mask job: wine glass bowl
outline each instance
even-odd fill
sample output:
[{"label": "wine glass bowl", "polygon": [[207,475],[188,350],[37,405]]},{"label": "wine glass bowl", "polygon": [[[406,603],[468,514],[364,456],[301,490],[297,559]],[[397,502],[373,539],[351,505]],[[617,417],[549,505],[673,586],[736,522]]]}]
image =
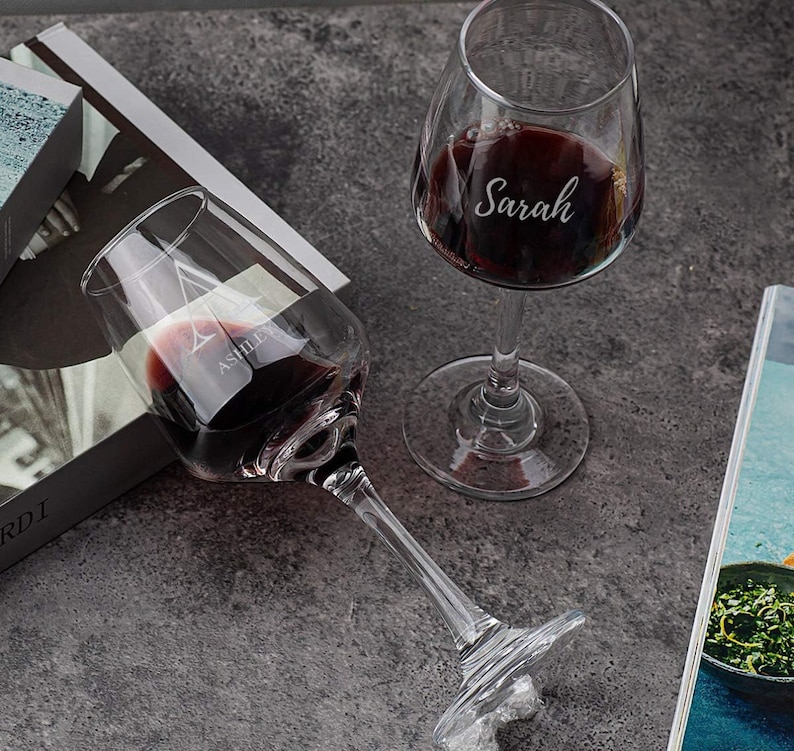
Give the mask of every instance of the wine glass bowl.
[{"label": "wine glass bowl", "polygon": [[491,99],[512,108],[540,115],[574,114],[613,92],[633,71],[633,43],[621,19],[600,2],[569,0],[559,2],[505,0],[480,5],[463,23],[457,41],[457,50],[480,90],[488,90]]},{"label": "wine glass bowl", "polygon": [[189,471],[200,478],[220,482],[272,482],[298,480],[323,488],[352,509],[405,566],[439,612],[459,651],[463,680],[458,696],[439,723],[433,738],[445,749],[492,750],[496,729],[509,720],[530,715],[541,706],[535,676],[548,657],[564,646],[585,621],[580,611],[570,611],[536,628],[512,628],[481,609],[437,566],[380,499],[360,463],[355,446],[356,427],[368,364],[368,349],[362,325],[340,301],[256,227],[198,185],[176,193],[152,207],[115,237],[90,264],[82,278],[82,291],[126,373]]},{"label": "wine glass bowl", "polygon": [[264,478],[287,479],[314,465],[310,456],[333,449],[334,432],[318,431],[316,426],[357,415],[368,361],[365,332],[359,321],[332,295],[273,244],[265,242],[230,209],[198,187],[189,188],[154,205],[107,245],[83,274],[83,290],[134,385],[164,426],[181,460],[193,475],[214,481],[244,481]]},{"label": "wine glass bowl", "polygon": [[479,498],[513,500],[541,494],[569,477],[584,456],[589,436],[586,412],[573,390],[560,377],[519,357],[521,316],[527,291],[555,288],[585,280],[610,265],[631,240],[641,211],[644,189],[641,120],[632,40],[623,22],[598,0],[486,0],[469,13],[431,101],[419,141],[412,179],[412,201],[419,228],[434,250],[457,270],[500,288],[501,313],[492,357],[463,358],[440,368],[423,380],[409,399],[403,421],[404,438],[413,457],[434,478],[460,492]]}]

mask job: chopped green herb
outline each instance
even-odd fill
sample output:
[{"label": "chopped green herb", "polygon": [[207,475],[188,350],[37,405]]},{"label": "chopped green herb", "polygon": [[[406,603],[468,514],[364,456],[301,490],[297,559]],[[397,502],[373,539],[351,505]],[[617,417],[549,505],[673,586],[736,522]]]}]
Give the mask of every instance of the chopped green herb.
[{"label": "chopped green herb", "polygon": [[704,647],[704,651],[715,659],[742,670],[767,676],[794,677],[794,594],[781,593],[775,584],[759,584],[748,578],[746,583],[717,593],[711,610]]}]

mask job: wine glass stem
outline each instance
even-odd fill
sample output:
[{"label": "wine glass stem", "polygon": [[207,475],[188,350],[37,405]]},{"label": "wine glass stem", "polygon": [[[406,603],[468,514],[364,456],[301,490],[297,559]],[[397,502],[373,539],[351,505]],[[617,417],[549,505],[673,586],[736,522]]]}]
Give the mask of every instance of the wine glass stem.
[{"label": "wine glass stem", "polygon": [[499,313],[494,349],[488,375],[483,385],[482,396],[489,406],[501,409],[509,409],[515,406],[520,397],[519,380],[519,362],[520,336],[527,291],[500,288]]},{"label": "wine glass stem", "polygon": [[483,633],[499,623],[467,597],[451,580],[415,540],[380,498],[361,465],[355,460],[337,469],[325,478],[321,485],[339,500],[353,509],[362,521],[374,531],[379,538],[404,565],[423,589],[440,614],[453,637],[459,651],[476,643]]}]

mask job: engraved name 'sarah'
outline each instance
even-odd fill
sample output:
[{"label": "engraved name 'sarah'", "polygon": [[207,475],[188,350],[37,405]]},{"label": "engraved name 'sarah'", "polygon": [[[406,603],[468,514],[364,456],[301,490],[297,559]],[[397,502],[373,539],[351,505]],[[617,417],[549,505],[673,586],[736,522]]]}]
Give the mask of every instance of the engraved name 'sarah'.
[{"label": "engraved name 'sarah'", "polygon": [[517,218],[522,221],[532,218],[536,218],[546,221],[557,218],[563,223],[567,223],[574,214],[569,199],[575,190],[579,182],[579,178],[575,176],[570,178],[558,195],[553,205],[539,200],[532,206],[528,205],[523,198],[518,200],[504,194],[500,199],[496,194],[502,193],[507,187],[507,180],[501,177],[495,177],[486,184],[486,191],[487,201],[480,201],[475,207],[475,214],[480,217],[486,217],[495,213]]}]

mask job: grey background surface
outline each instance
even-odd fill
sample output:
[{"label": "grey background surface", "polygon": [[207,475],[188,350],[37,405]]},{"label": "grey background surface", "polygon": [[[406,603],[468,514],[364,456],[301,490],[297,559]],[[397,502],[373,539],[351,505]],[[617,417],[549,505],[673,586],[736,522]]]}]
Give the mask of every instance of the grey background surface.
[{"label": "grey background surface", "polygon": [[[14,15],[67,14],[90,13],[119,13],[126,12],[237,9],[259,9],[277,7],[309,7],[313,6],[326,7],[361,5],[360,0],[119,0],[0,0],[0,14]],[[374,0],[366,5],[393,4],[390,0]],[[437,0],[398,0],[407,3],[435,2]]]},{"label": "grey background surface", "polygon": [[[354,280],[350,304],[369,330],[373,359],[360,436],[361,456],[387,502],[460,585],[493,613],[516,624],[542,621],[569,607],[580,606],[591,619],[547,684],[548,707],[531,722],[513,724],[501,737],[503,750],[660,749],[666,744],[763,287],[794,282],[792,198],[792,6],[787,0],[753,3],[737,0],[623,0],[613,4],[635,34],[647,137],[648,198],[635,241],[616,265],[583,285],[531,296],[524,327],[526,355],[566,377],[578,391],[591,418],[591,445],[581,468],[563,486],[536,500],[504,505],[465,500],[435,484],[412,464],[400,436],[400,408],[410,387],[432,367],[455,357],[488,351],[495,321],[495,290],[457,273],[429,251],[413,222],[406,192],[415,139],[437,75],[469,5],[425,4],[69,16],[71,26]],[[417,586],[351,513],[315,489],[293,486],[212,486],[192,479],[174,464],[0,577],[0,749],[248,751],[254,749],[429,749],[431,729],[456,690],[456,659],[449,637]],[[53,15],[0,18],[0,42],[5,49],[62,18]]]}]

